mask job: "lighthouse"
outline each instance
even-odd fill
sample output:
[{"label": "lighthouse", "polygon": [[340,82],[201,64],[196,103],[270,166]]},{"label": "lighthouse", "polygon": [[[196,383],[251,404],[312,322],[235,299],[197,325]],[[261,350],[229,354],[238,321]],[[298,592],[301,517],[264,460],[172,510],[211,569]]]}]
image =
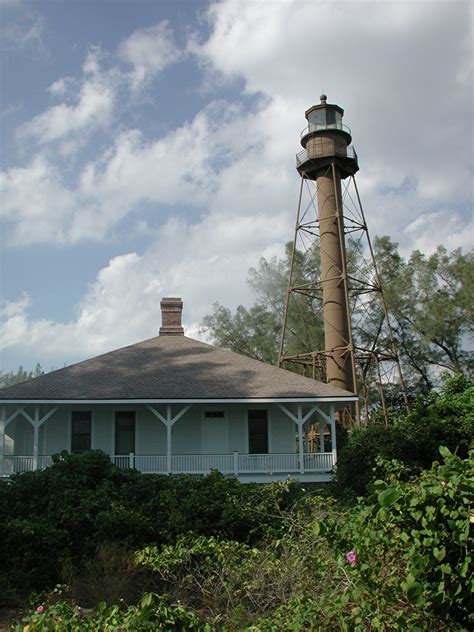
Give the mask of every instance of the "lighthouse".
[{"label": "lighthouse", "polygon": [[[296,156],[296,167],[301,179],[287,296],[280,343],[279,366],[290,365],[297,371],[359,396],[357,403],[338,416],[344,425],[367,423],[371,412],[381,409],[386,423],[388,422],[386,388],[392,393],[401,392],[407,406],[408,401],[386,302],[355,177],[359,169],[357,153],[352,145],[352,132],[343,122],[344,110],[338,105],[329,103],[323,93],[318,104],[311,107],[305,112],[307,123],[300,136],[302,150]],[[293,316],[302,313],[303,303],[306,315],[312,313],[311,323],[307,323],[307,335],[295,329]],[[308,267],[310,274],[303,275],[294,262],[302,257],[311,263]],[[351,253],[351,266],[348,270],[348,253]],[[315,325],[320,333],[314,337]]]},{"label": "lighthouse", "polygon": [[340,106],[327,103],[327,97],[323,94],[320,98],[320,103],[309,108],[305,113],[308,124],[302,132],[300,141],[304,150],[297,155],[297,169],[303,178],[315,181],[316,185],[319,226],[322,301],[323,307],[324,333],[327,382],[334,386],[353,392],[355,387],[355,380],[353,362],[353,348],[348,291],[347,263],[344,236],[344,223],[341,184],[341,180],[354,175],[358,170],[357,154],[351,144],[352,139],[350,129],[342,123],[344,111]]}]

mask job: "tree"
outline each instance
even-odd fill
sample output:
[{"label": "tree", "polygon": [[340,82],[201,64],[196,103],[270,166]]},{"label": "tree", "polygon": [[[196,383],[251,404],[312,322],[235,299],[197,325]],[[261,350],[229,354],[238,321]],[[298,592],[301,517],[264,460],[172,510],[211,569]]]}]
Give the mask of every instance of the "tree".
[{"label": "tree", "polygon": [[[472,252],[465,255],[458,249],[450,253],[440,245],[429,258],[415,250],[406,262],[398,251],[398,245],[385,236],[374,240],[374,251],[392,324],[395,341],[409,389],[413,395],[431,390],[440,380],[443,371],[469,374],[473,367],[473,353],[467,349],[473,330],[473,314],[474,256]],[[290,272],[292,243],[286,245],[285,258],[261,259],[257,267],[249,270],[248,281],[255,293],[255,303],[250,309],[240,305],[233,315],[229,309],[216,303],[212,314],[205,317],[203,324],[216,344],[258,359],[273,363],[277,361]],[[302,293],[292,293],[287,328],[287,355],[324,349],[324,337],[321,304],[317,297]],[[368,293],[354,305],[353,319],[360,319],[354,330],[355,343],[369,349],[372,342],[378,338],[379,347],[389,350],[391,346],[387,330],[380,331],[383,320],[383,306]],[[302,286],[320,275],[319,254],[314,247],[305,253],[296,251],[293,274],[293,286]],[[363,254],[354,249],[348,248],[349,273],[353,279],[368,277]]]},{"label": "tree", "polygon": [[[248,309],[241,305],[237,307],[234,316],[229,309],[215,302],[213,313],[204,317],[203,326],[206,331],[211,333],[214,342],[218,345],[257,359],[276,364],[278,359],[281,331],[285,309],[292,252],[292,242],[286,245],[284,258],[267,260],[262,257],[257,268],[250,268],[248,276],[248,282],[255,292],[256,300],[255,305]],[[316,299],[304,294],[294,294],[287,324],[289,354],[310,351],[322,347],[323,331],[320,309]],[[304,253],[297,251],[295,255],[293,274],[293,285],[301,285],[319,276],[319,257],[315,249]]]},{"label": "tree", "polygon": [[34,369],[28,372],[20,365],[16,372],[11,371],[6,373],[0,372],[0,388],[6,387],[26,381],[30,379],[38,377],[44,374],[44,371],[39,363],[37,363]]},{"label": "tree", "polygon": [[442,372],[446,370],[452,373],[471,373],[473,368],[473,353],[466,348],[472,340],[474,317],[472,297],[474,290],[474,252],[463,255],[459,248],[450,253],[441,245],[428,257],[415,250],[406,262],[398,255],[397,246],[386,237],[375,240],[376,257],[384,285],[384,293],[392,320],[396,341],[409,383],[416,390],[428,391],[437,383]]}]

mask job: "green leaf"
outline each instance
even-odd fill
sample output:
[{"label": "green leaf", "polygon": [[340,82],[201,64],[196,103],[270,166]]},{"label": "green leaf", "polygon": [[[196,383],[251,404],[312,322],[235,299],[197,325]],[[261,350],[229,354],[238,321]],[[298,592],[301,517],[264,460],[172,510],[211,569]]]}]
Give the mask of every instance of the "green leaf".
[{"label": "green leaf", "polygon": [[400,494],[398,490],[394,488],[388,488],[378,494],[378,502],[380,506],[384,508],[389,506],[393,504],[397,501],[400,496]]},{"label": "green leaf", "polygon": [[153,600],[153,596],[152,593],[148,593],[144,595],[141,600],[141,607],[144,608],[150,606]]},{"label": "green leaf", "polygon": [[418,582],[413,582],[408,585],[408,586],[406,590],[407,598],[413,603],[415,603],[418,599],[422,592],[422,585]]},{"label": "green leaf", "polygon": [[321,530],[319,521],[312,524],[311,531],[314,536],[318,536],[319,535]]},{"label": "green leaf", "polygon": [[445,547],[442,547],[438,549],[436,546],[433,550],[433,553],[435,557],[438,561],[442,561],[446,555],[446,551]]},{"label": "green leaf", "polygon": [[445,459],[450,457],[452,454],[448,448],[444,446],[440,446],[439,448],[439,452],[441,456]]}]

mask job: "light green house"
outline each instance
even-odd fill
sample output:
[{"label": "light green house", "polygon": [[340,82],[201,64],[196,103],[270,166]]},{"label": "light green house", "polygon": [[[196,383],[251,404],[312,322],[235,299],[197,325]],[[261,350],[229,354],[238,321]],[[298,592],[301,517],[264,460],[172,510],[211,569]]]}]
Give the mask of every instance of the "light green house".
[{"label": "light green house", "polygon": [[[163,324],[159,336],[64,368],[23,383],[0,390],[0,476],[8,476],[14,473],[48,467],[53,455],[64,450],[75,452],[97,449],[105,451],[116,465],[123,468],[133,467],[143,472],[167,474],[180,473],[204,474],[214,469],[245,482],[281,480],[289,476],[306,481],[329,481],[337,459],[335,413],[357,399],[353,394],[238,354],[185,337],[181,324],[182,303],[180,299],[162,299]],[[309,445],[306,432],[310,426],[317,437]]]}]

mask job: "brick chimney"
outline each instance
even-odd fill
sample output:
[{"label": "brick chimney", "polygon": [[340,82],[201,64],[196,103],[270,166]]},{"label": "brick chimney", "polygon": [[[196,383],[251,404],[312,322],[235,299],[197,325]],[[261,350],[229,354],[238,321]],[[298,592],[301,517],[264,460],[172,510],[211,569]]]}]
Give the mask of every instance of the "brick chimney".
[{"label": "brick chimney", "polygon": [[181,323],[183,304],[181,298],[163,298],[161,301],[162,321],[162,325],[159,331],[159,335],[184,335],[184,330]]}]

